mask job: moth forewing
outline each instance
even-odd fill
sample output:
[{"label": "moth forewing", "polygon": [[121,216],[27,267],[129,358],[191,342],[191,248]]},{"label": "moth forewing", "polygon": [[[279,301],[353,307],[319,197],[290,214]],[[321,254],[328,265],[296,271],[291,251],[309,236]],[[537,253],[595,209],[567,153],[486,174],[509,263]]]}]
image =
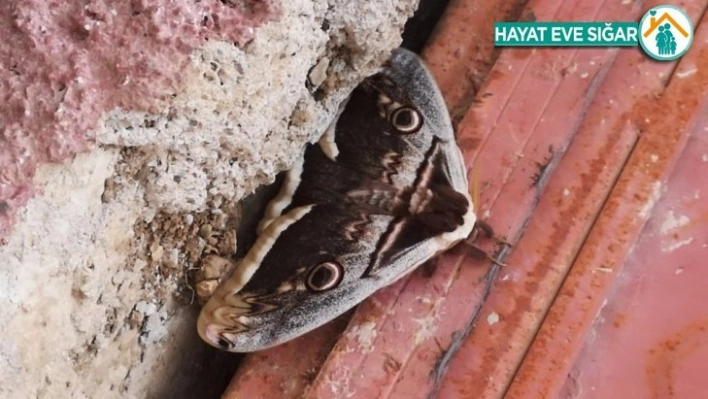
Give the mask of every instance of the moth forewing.
[{"label": "moth forewing", "polygon": [[210,344],[233,352],[249,352],[280,344],[310,331],[352,308],[378,290],[408,274],[416,267],[468,237],[476,221],[468,185],[466,170],[443,99],[432,77],[416,54],[398,48],[380,71],[357,86],[319,142],[306,148],[302,162],[289,172],[281,192],[269,205],[256,242],[234,274],[220,286],[203,309],[198,322],[199,334]]},{"label": "moth forewing", "polygon": [[198,331],[201,337],[210,344],[222,347],[219,340],[224,332],[236,328],[240,330],[244,328],[243,323],[238,318],[249,313],[251,306],[237,295],[253,276],[266,255],[283,231],[311,211],[314,205],[296,208],[285,214],[280,216],[266,226],[259,235],[256,241],[245,257],[239,264],[228,279],[223,281],[202,309],[198,321]]}]

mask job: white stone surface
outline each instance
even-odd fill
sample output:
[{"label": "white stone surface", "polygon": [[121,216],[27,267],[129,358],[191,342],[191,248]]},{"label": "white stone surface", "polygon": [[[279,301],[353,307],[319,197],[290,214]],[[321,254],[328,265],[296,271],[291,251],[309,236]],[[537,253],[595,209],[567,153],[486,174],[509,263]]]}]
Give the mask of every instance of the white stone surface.
[{"label": "white stone surface", "polygon": [[[283,1],[281,18],[260,28],[254,42],[242,50],[229,43],[211,42],[193,53],[191,68],[184,71],[184,87],[167,107],[148,114],[115,110],[105,116],[97,134],[98,147],[61,165],[41,167],[36,179],[43,192],[29,203],[5,246],[0,247],[0,331],[0,398],[128,398],[192,396],[185,390],[204,374],[183,369],[185,365],[208,366],[198,363],[207,349],[193,333],[195,307],[174,298],[184,286],[184,268],[193,266],[200,251],[224,252],[233,246],[224,238],[233,228],[235,202],[289,167],[307,143],[318,139],[340,103],[363,77],[372,73],[400,41],[400,30],[417,5],[417,0],[393,0],[388,2],[312,1]],[[321,84],[317,96],[307,78],[317,64],[312,79]]]}]

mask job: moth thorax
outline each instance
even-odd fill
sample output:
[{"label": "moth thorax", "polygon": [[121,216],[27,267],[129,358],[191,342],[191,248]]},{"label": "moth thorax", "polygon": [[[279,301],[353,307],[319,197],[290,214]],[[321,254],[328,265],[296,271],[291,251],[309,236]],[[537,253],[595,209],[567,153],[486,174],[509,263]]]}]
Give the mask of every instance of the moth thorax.
[{"label": "moth thorax", "polygon": [[432,190],[421,187],[418,187],[411,197],[409,211],[412,214],[418,214],[423,212],[428,206],[433,197],[433,193]]}]

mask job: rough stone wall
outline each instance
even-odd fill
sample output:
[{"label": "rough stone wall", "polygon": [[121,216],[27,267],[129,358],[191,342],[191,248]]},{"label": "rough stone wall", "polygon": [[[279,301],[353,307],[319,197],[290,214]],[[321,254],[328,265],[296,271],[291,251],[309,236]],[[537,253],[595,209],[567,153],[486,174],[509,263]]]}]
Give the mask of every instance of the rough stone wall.
[{"label": "rough stone wall", "polygon": [[[138,10],[115,10],[102,1],[24,2],[4,1],[0,30],[15,41],[0,45],[1,94],[7,105],[0,131],[0,235],[5,235],[0,250],[0,398],[48,397],[161,397],[186,392],[212,352],[194,334],[195,310],[186,269],[197,267],[206,254],[230,255],[237,245],[234,232],[239,220],[239,200],[289,166],[300,154],[305,143],[316,140],[354,84],[373,72],[399,42],[405,20],[413,14],[418,1],[354,2],[343,0],[294,0],[281,3],[202,1],[199,9],[182,8],[197,3],[185,1],[147,0],[128,2]],[[132,20],[122,13],[140,11],[146,19]],[[33,12],[33,8],[55,10],[48,13]]]}]

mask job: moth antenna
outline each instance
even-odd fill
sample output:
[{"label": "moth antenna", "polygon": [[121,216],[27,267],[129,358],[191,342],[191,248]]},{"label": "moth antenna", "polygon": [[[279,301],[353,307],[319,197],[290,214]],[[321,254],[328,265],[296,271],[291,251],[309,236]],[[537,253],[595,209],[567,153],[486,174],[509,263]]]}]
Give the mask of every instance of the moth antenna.
[{"label": "moth antenna", "polygon": [[481,166],[479,167],[473,167],[471,172],[470,187],[470,195],[472,199],[473,205],[473,213],[478,214],[481,195]]},{"label": "moth antenna", "polygon": [[[474,167],[470,173],[470,195],[472,199],[474,213],[479,216],[479,209],[481,202],[481,165],[477,167]],[[481,230],[487,238],[491,238],[500,243],[511,247],[512,245],[503,238],[496,235],[492,227],[487,223],[479,219],[475,222],[475,227],[472,234],[475,237],[471,238],[473,242],[476,238],[476,231]]]},{"label": "moth antenna", "polygon": [[488,253],[484,250],[476,245],[470,242],[465,241],[465,243],[472,251],[475,257],[482,259],[486,259],[500,266],[505,267],[507,266],[507,264],[495,258]]},{"label": "moth antenna", "polygon": [[[502,238],[496,235],[492,227],[484,221],[478,218],[468,239],[464,241],[465,245],[469,247],[474,252],[476,257],[489,260],[495,264],[502,266],[507,266],[506,264],[492,256],[484,250],[473,243],[478,237],[480,231],[488,238],[490,238],[504,245],[511,246],[509,242]],[[470,197],[472,198],[473,206],[473,212],[479,216],[481,200],[481,166],[473,167],[469,175]]]}]

